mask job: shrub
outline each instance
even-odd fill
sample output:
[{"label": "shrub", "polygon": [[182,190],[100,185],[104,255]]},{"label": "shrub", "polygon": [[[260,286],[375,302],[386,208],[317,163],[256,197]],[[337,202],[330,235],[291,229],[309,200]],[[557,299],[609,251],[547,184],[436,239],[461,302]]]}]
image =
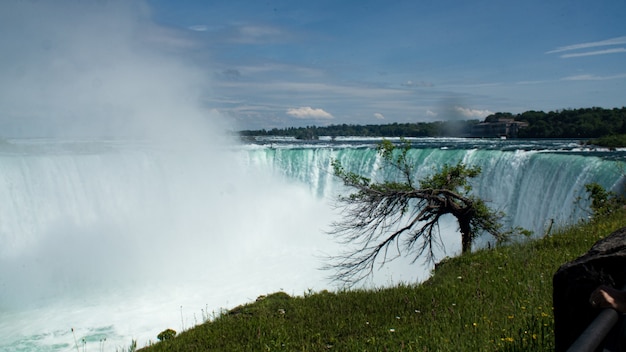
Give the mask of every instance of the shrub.
[{"label": "shrub", "polygon": [[593,218],[612,214],[613,213],[626,205],[626,199],[614,192],[605,190],[602,186],[597,183],[590,183],[585,185],[585,188],[588,194],[588,197],[591,202],[590,208],[591,208]]},{"label": "shrub", "polygon": [[171,329],[167,329],[158,334],[157,338],[161,341],[164,341],[172,339],[176,336],[176,331]]}]

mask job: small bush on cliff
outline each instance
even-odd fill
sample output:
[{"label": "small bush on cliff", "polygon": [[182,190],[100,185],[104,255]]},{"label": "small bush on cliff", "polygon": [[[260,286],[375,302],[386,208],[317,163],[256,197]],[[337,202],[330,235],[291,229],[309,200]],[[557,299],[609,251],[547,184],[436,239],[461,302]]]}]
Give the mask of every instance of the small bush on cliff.
[{"label": "small bush on cliff", "polygon": [[621,209],[626,205],[626,198],[612,191],[608,191],[598,183],[590,183],[585,185],[585,189],[587,193],[589,202],[591,202],[590,207],[592,219],[596,219],[599,217],[609,215]]},{"label": "small bush on cliff", "polygon": [[176,336],[176,331],[171,329],[167,329],[159,333],[157,337],[159,341],[164,341],[172,339]]}]

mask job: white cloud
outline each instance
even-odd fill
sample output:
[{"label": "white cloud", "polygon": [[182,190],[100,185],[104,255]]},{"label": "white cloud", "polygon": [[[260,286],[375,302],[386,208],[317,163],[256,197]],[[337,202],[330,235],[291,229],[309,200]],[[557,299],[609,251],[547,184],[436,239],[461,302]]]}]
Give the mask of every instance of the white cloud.
[{"label": "white cloud", "polygon": [[261,44],[280,41],[287,39],[288,35],[276,27],[255,25],[243,25],[235,29],[237,34],[234,40],[239,43],[246,44]]},{"label": "white cloud", "polygon": [[623,37],[618,37],[600,41],[583,43],[559,47],[553,50],[546,52],[546,54],[549,54],[561,52],[568,51],[584,49],[595,47],[603,46],[618,45],[626,44],[626,36],[621,36]]},{"label": "white cloud", "polygon": [[610,54],[626,52],[626,48],[620,47],[620,48],[600,50],[590,51],[583,51],[587,49],[599,47],[622,45],[626,44],[626,36],[624,36],[593,42],[582,43],[559,47],[553,50],[546,52],[546,54],[563,53],[561,52],[582,51],[581,52],[567,53],[559,56],[562,58],[568,58],[590,56]]},{"label": "white cloud", "polygon": [[[331,96],[335,97],[340,96],[344,98],[356,98],[367,99],[371,101],[381,100],[381,98],[407,99],[411,98],[410,92],[399,89],[380,87],[375,87],[355,86],[327,83],[309,82],[305,81],[297,82],[286,81],[262,82],[232,82],[217,82],[221,87],[242,90],[253,90],[256,92],[276,92],[272,94],[290,93],[297,92],[311,96],[314,95],[320,95],[324,97]],[[243,75],[247,72],[243,70],[240,70]]]},{"label": "white cloud", "polygon": [[409,87],[432,87],[435,85],[431,82],[421,81],[415,81],[409,80],[404,83],[402,83],[402,86]]},{"label": "white cloud", "polygon": [[299,108],[292,108],[287,110],[287,114],[294,117],[301,119],[307,118],[320,119],[331,119],[334,117],[329,113],[322,109],[309,107],[301,107]]},{"label": "white cloud", "polygon": [[427,110],[426,113],[426,115],[430,117],[434,117],[438,115],[437,113],[431,110]]},{"label": "white cloud", "polygon": [[542,80],[535,80],[533,81],[523,81],[515,82],[516,85],[531,85],[547,83],[550,81]]},{"label": "white cloud", "polygon": [[381,113],[377,113],[379,112],[375,113],[374,112],[374,117],[377,119],[384,120],[385,118],[385,116]]},{"label": "white cloud", "polygon": [[483,118],[489,115],[493,114],[494,113],[488,110],[481,110],[466,108],[458,106],[453,109],[459,113],[463,116],[469,118]]},{"label": "white cloud", "polygon": [[610,49],[594,51],[578,53],[572,53],[566,54],[559,56],[562,58],[567,58],[578,57],[589,56],[600,55],[618,53],[626,52],[626,48],[616,48],[614,49]]},{"label": "white cloud", "polygon": [[599,81],[604,80],[621,79],[626,78],[626,74],[621,74],[609,76],[601,76],[586,74],[581,75],[571,76],[570,76],[562,78],[562,80],[571,81]]},{"label": "white cloud", "polygon": [[193,31],[204,32],[208,30],[208,26],[206,25],[194,25],[187,28]]}]

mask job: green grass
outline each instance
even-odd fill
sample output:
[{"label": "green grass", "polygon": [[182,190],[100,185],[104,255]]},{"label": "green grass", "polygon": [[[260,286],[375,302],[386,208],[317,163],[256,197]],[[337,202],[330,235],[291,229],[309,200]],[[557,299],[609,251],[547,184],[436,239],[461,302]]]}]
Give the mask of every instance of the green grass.
[{"label": "green grass", "polygon": [[526,351],[552,351],[554,347],[552,300],[552,277],[559,266],[583,254],[597,241],[619,228],[626,226],[626,215],[621,213],[591,224],[583,224],[559,231],[549,237],[477,252],[447,260],[438,267],[429,280],[421,284],[405,284],[394,287],[369,290],[350,290],[335,292],[310,292],[294,297],[278,292],[225,312],[212,320],[182,333],[174,338],[145,348],[144,352],[165,351]]}]

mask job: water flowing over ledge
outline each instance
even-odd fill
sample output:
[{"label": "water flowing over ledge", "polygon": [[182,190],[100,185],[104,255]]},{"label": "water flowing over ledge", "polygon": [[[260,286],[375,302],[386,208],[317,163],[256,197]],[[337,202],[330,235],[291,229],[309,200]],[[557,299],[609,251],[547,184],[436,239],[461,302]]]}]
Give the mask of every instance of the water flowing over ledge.
[{"label": "water flowing over ledge", "polygon": [[[334,196],[346,190],[331,174],[330,160],[337,158],[349,169],[374,178],[383,177],[376,168],[380,161],[374,148],[378,139],[353,138],[307,142],[284,139],[241,145],[223,145],[219,150],[175,143],[170,144],[115,140],[10,140],[0,145],[0,235],[0,311],[6,319],[0,322],[0,348],[27,351],[63,351],[74,347],[70,327],[93,344],[105,336],[110,347],[128,344],[133,337],[141,346],[165,328],[183,329],[201,321],[200,315],[255,299],[257,295],[280,290],[299,295],[309,289],[328,289],[327,273],[319,271],[322,256],[337,253],[337,247],[324,232],[335,215],[329,207]],[[551,218],[558,224],[572,222],[586,215],[573,201],[583,193],[585,183],[596,182],[611,189],[621,188],[623,177],[617,161],[624,160],[625,152],[582,148],[577,141],[513,141],[454,139],[415,139],[410,154],[418,164],[417,180],[443,164],[461,161],[483,168],[474,185],[475,192],[508,214],[507,222],[542,234]],[[372,284],[379,285],[426,279],[431,267],[399,262],[378,271]],[[455,223],[441,225],[446,251],[440,255],[454,255],[460,249]]]},{"label": "water flowing over ledge", "polygon": [[[584,185],[595,181],[608,189],[621,190],[623,177],[618,161],[624,160],[626,152],[584,147],[577,141],[550,140],[546,141],[465,139],[456,138],[434,139],[410,139],[414,147],[408,154],[416,163],[415,181],[424,178],[445,163],[452,164],[460,161],[481,167],[482,173],[473,183],[475,194],[490,202],[491,206],[507,213],[506,225],[523,227],[541,235],[552,220],[557,224],[572,223],[587,215],[581,207],[575,204],[577,198],[585,196]],[[274,174],[287,180],[297,180],[307,185],[312,193],[319,197],[330,198],[345,191],[332,175],[330,162],[336,158],[349,170],[373,179],[394,175],[378,175],[379,159],[375,150],[375,144],[380,138],[350,138],[334,140],[325,140],[314,142],[300,142],[290,139],[261,140],[262,146],[250,146],[245,162],[251,166],[273,170]]]}]

